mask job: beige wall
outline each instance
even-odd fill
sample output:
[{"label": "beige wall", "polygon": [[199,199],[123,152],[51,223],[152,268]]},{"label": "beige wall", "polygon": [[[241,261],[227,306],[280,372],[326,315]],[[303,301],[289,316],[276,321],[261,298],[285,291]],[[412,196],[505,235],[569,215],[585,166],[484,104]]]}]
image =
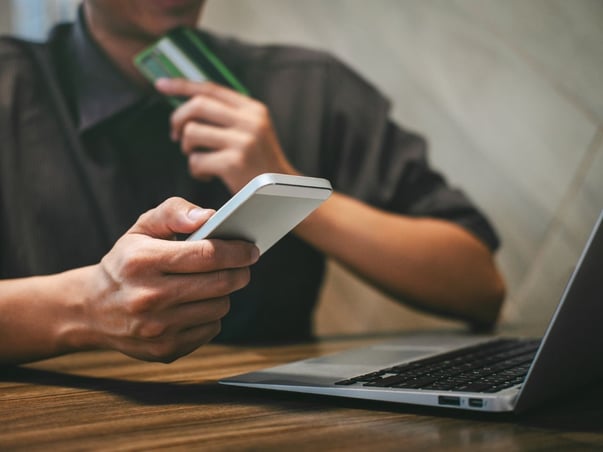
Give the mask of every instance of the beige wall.
[{"label": "beige wall", "polygon": [[6,33],[10,30],[11,26],[12,13],[11,8],[11,4],[8,2],[0,0],[0,33]]},{"label": "beige wall", "polygon": [[[499,229],[504,243],[498,257],[510,288],[505,315],[506,322],[535,324],[542,328],[549,318],[593,222],[603,206],[603,38],[603,2],[596,0],[281,0],[209,0],[203,22],[208,28],[260,42],[286,42],[312,46],[333,52],[361,72],[395,101],[394,117],[404,125],[424,133],[430,140],[433,164],[448,174],[451,183],[462,186],[489,214]],[[348,276],[340,267],[333,266],[317,318],[317,332],[327,333],[421,327],[432,323],[430,319],[401,308]]]}]

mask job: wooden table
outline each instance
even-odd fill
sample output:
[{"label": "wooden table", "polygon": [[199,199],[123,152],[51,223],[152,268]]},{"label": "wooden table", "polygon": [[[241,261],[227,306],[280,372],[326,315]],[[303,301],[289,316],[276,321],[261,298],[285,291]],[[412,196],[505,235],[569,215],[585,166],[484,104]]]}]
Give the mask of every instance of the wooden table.
[{"label": "wooden table", "polygon": [[227,387],[217,384],[218,378],[376,341],[365,338],[340,338],[311,344],[263,347],[206,346],[191,355],[168,365],[138,362],[114,352],[94,352],[71,355],[22,367],[0,368],[0,450],[145,450],[168,449],[221,450],[403,450],[560,450],[603,450],[603,388],[593,387],[565,400],[562,406],[546,406],[520,417],[512,415],[488,415],[411,406]]}]

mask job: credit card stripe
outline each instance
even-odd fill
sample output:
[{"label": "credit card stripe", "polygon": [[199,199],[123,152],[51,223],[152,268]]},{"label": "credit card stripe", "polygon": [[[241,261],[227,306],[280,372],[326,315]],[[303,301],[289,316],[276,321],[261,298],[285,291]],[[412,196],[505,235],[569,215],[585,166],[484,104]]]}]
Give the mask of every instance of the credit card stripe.
[{"label": "credit card stripe", "polygon": [[[193,49],[190,50],[194,52],[191,56],[199,54],[208,60],[209,64],[209,67],[214,68],[225,79],[226,85],[229,85],[240,92],[245,94],[249,94],[247,90],[239,81],[235,76],[222,62],[203,42],[199,37],[192,29],[185,28],[181,28],[174,34],[178,35],[182,35],[182,41],[192,45]],[[190,47],[188,44],[187,49]]]},{"label": "credit card stripe", "polygon": [[218,71],[211,61],[207,57],[207,56],[196,47],[184,33],[184,28],[178,28],[169,32],[168,37],[173,40],[175,45],[177,45],[179,49],[187,55],[190,60],[203,68],[209,79],[223,85],[230,86],[230,84],[220,71]]},{"label": "credit card stripe", "polygon": [[158,49],[165,54],[168,59],[171,59],[174,64],[186,78],[193,81],[202,82],[207,81],[208,77],[195,66],[183,52],[168,38],[162,38],[157,45]]},{"label": "credit card stripe", "polygon": [[165,76],[170,77],[184,77],[184,75],[172,62],[169,58],[156,48],[155,49],[154,55],[157,61],[165,71]]}]

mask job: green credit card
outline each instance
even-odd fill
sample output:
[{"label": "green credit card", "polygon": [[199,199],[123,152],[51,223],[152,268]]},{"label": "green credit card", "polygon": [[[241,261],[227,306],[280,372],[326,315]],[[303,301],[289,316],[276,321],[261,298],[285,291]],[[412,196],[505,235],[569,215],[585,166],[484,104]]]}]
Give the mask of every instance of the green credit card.
[{"label": "green credit card", "polygon": [[[248,95],[248,91],[233,74],[222,62],[203,42],[195,30],[184,27],[180,27],[172,30],[149,47],[138,54],[134,58],[134,63],[144,76],[153,82],[159,78],[183,78],[198,82],[211,81],[231,88],[241,93]],[[187,100],[180,97],[168,96],[168,100],[175,108]]]}]

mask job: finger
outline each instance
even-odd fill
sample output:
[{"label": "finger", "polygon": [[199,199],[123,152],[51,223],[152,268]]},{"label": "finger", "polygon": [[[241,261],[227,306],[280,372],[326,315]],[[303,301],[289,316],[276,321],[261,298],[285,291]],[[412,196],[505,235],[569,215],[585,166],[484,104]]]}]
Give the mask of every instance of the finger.
[{"label": "finger", "polygon": [[181,148],[184,154],[189,154],[200,149],[217,150],[227,147],[229,134],[227,130],[220,127],[189,121],[183,127],[181,138]]},{"label": "finger", "polygon": [[179,347],[178,354],[175,359],[187,355],[191,353],[201,346],[207,344],[219,334],[221,330],[221,324],[220,320],[215,322],[209,323],[182,331],[178,336],[178,339],[181,344]]},{"label": "finger", "polygon": [[181,78],[160,78],[155,83],[155,88],[164,94],[188,97],[193,97],[197,95],[202,95],[210,97],[233,106],[237,106],[250,101],[249,97],[230,88],[211,82],[196,82]]},{"label": "finger", "polygon": [[233,106],[242,106],[250,102],[254,100],[248,96],[243,94],[228,87],[218,84],[210,82],[206,82],[202,84],[201,93],[215,99]]},{"label": "finger", "polygon": [[213,215],[214,211],[210,209],[203,209],[181,198],[174,197],[165,201],[157,207],[148,211],[140,216],[137,221],[128,232],[131,233],[138,233],[161,239],[169,239],[173,238],[175,234],[184,233],[190,233],[197,229],[209,219]]},{"label": "finger", "polygon": [[238,122],[237,112],[230,107],[218,101],[199,95],[192,98],[176,109],[172,114],[170,119],[171,127],[171,138],[176,141],[181,139],[182,130],[187,123],[192,122],[203,122],[217,126],[224,127],[231,127]]},{"label": "finger", "polygon": [[221,321],[214,321],[190,328],[184,330],[175,334],[166,335],[158,338],[148,340],[131,339],[118,343],[114,347],[129,356],[142,360],[169,363],[177,359],[190,353],[213,339],[221,330]]},{"label": "finger", "polygon": [[230,309],[230,300],[228,296],[223,296],[216,298],[199,300],[181,304],[176,306],[172,309],[162,313],[160,321],[164,326],[164,332],[168,334],[175,334],[210,323],[218,321],[227,315]]},{"label": "finger", "polygon": [[178,322],[176,327],[176,331],[181,332],[199,327],[208,323],[218,322],[228,314],[230,310],[230,299],[227,295],[219,298],[197,301],[184,304],[179,307],[176,314]]},{"label": "finger", "polygon": [[221,319],[229,312],[230,306],[230,301],[228,295],[216,298],[204,299],[191,302],[181,303],[159,311],[156,311],[137,322],[136,327],[130,336],[132,338],[136,338],[140,340],[154,340],[176,334],[182,331],[209,323],[215,322]]},{"label": "finger", "polygon": [[246,267],[255,263],[258,258],[258,251],[256,246],[249,242],[238,240],[231,240],[205,239],[203,240],[181,241],[164,241],[156,243],[149,253],[153,255],[158,263],[158,270],[167,274],[202,273],[228,269]]},{"label": "finger", "polygon": [[220,333],[221,329],[221,321],[216,321],[191,328],[185,330],[179,333],[176,337],[176,346],[174,352],[170,354],[170,348],[167,349],[168,353],[167,359],[164,359],[164,362],[170,362],[178,358],[186,355],[192,352],[201,346],[208,343]]},{"label": "finger", "polygon": [[237,168],[242,167],[242,163],[238,161],[241,153],[226,149],[215,152],[194,152],[189,154],[188,159],[189,172],[194,178],[199,179],[210,176],[217,176],[222,178],[231,172],[238,172]]},{"label": "finger", "polygon": [[201,300],[228,296],[232,293],[245,287],[250,282],[250,272],[249,267],[238,268],[198,274],[178,275],[174,274],[166,275],[162,278],[162,292],[166,294],[166,298],[156,304],[155,309],[170,309],[177,306],[197,300]]}]

